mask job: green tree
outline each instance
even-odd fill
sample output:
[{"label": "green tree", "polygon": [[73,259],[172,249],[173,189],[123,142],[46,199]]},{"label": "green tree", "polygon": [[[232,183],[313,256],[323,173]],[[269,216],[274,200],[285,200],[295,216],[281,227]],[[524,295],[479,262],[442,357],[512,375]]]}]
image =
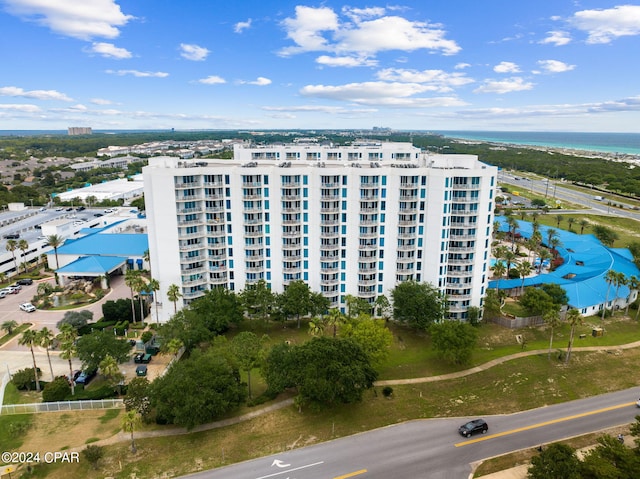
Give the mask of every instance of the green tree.
[{"label": "green tree", "polygon": [[[77,331],[69,324],[64,324],[59,328],[60,332],[56,337],[60,345],[61,354],[60,355],[61,359],[67,360],[69,367],[69,377],[73,378],[72,358],[77,355],[76,343],[77,335]],[[75,393],[75,384],[72,380],[71,385],[71,390],[73,396]]]},{"label": "green tree", "polygon": [[605,435],[597,439],[598,445],[586,453],[581,465],[582,479],[627,478],[635,478],[640,470],[640,456],[637,452],[621,443],[618,439],[609,435]]},{"label": "green tree", "polygon": [[231,348],[235,359],[241,370],[247,372],[248,398],[252,399],[251,380],[251,371],[257,367],[262,358],[263,346],[265,338],[260,338],[252,332],[245,331],[237,334],[231,341]]},{"label": "green tree", "polygon": [[381,319],[375,319],[363,314],[346,324],[340,331],[340,337],[349,338],[355,341],[362,349],[373,366],[380,366],[388,356],[393,342],[393,335],[390,330],[386,327],[386,322]]},{"label": "green tree", "polygon": [[290,282],[283,293],[279,295],[280,307],[286,317],[296,316],[297,320],[297,327],[300,328],[300,317],[309,313],[312,307],[311,300],[311,292],[307,284],[301,280],[296,280],[291,282]]},{"label": "green tree", "polygon": [[574,451],[571,447],[558,443],[554,443],[545,447],[539,455],[535,456],[531,460],[531,465],[528,470],[527,479],[582,479],[581,470],[581,464]]},{"label": "green tree", "polygon": [[583,219],[579,221],[580,228],[580,232],[581,236],[584,232],[584,229],[590,226],[590,224],[587,219]]},{"label": "green tree", "polygon": [[444,297],[437,288],[428,283],[419,283],[415,281],[406,281],[396,286],[392,291],[394,318],[399,321],[421,330],[427,330],[430,324],[444,318],[446,311],[446,301]]},{"label": "green tree", "polygon": [[[128,269],[125,274],[125,283],[130,289],[131,298],[132,316],[134,323],[136,317],[134,305],[134,292],[141,288],[141,282],[143,282],[138,271],[132,269]],[[141,316],[144,318],[144,315]]]},{"label": "green tree", "polygon": [[540,288],[550,297],[553,304],[558,306],[562,306],[568,304],[568,297],[565,289],[556,283],[544,283]]},{"label": "green tree", "polygon": [[42,394],[42,398],[44,402],[50,402],[61,401],[65,400],[68,396],[70,391],[70,387],[68,379],[64,377],[58,377],[48,383],[44,386]]},{"label": "green tree", "polygon": [[71,325],[74,329],[78,330],[90,322],[93,318],[93,312],[88,310],[83,310],[79,311],[66,311],[62,319],[57,322],[56,326],[59,330],[63,324],[67,324]]},{"label": "green tree", "polygon": [[52,382],[55,378],[53,371],[52,366],[50,355],[50,350],[57,341],[56,340],[53,332],[46,327],[44,327],[39,331],[37,333],[37,344],[40,346],[45,348],[50,369],[51,378]]},{"label": "green tree", "polygon": [[47,236],[46,241],[47,245],[54,249],[54,253],[56,261],[56,270],[59,269],[58,248],[64,243],[64,239],[60,236],[55,234]]},{"label": "green tree", "polygon": [[188,352],[195,348],[198,344],[208,341],[213,337],[213,333],[208,329],[204,318],[197,314],[189,313],[185,308],[178,312],[168,321],[160,326],[159,334],[163,337],[165,344],[169,344],[175,338],[184,345],[186,351]]},{"label": "green tree", "polygon": [[446,320],[441,322],[432,324],[430,328],[431,339],[433,347],[439,357],[448,362],[454,364],[468,364],[470,360],[477,341],[477,329],[467,323],[455,320]]},{"label": "green tree", "polygon": [[347,318],[350,319],[354,318],[362,314],[370,314],[372,308],[370,304],[365,300],[356,296],[350,295],[345,295],[345,304],[347,313]]},{"label": "green tree", "polygon": [[14,329],[18,327],[18,323],[14,320],[5,320],[0,327],[0,329],[5,330],[7,335],[11,335],[13,333]]},{"label": "green tree", "polygon": [[25,239],[21,239],[18,243],[17,247],[21,250],[22,254],[24,270],[25,275],[27,272],[26,253],[29,248],[29,244],[28,243]]},{"label": "green tree", "polygon": [[524,293],[520,299],[520,304],[529,311],[532,315],[542,315],[546,311],[553,308],[554,303],[551,297],[542,289],[534,287],[526,287]]},{"label": "green tree", "polygon": [[546,324],[550,331],[550,338],[548,355],[548,359],[550,359],[553,342],[555,328],[560,327],[561,323],[559,312],[556,308],[551,308],[543,313],[543,318]]},{"label": "green tree", "polygon": [[288,387],[296,387],[299,395],[299,404],[307,403],[327,405],[356,402],[361,400],[364,390],[372,387],[377,375],[365,353],[358,343],[351,339],[321,337],[313,339],[299,346],[278,345],[273,347],[265,362],[263,373],[271,392],[279,392]]},{"label": "green tree", "polygon": [[496,262],[491,268],[493,272],[495,277],[497,277],[496,288],[497,289],[499,289],[499,282],[502,277],[506,272],[506,268],[505,264],[501,261],[496,261]]},{"label": "green tree", "polygon": [[634,292],[640,288],[640,279],[633,275],[628,278],[627,283],[628,289],[629,287],[629,292],[627,296],[626,301],[625,315],[628,315],[630,305],[632,301],[632,297]]},{"label": "green tree", "polygon": [[523,261],[518,263],[515,269],[518,273],[521,279],[521,294],[524,294],[524,283],[527,276],[532,272],[532,268],[531,264],[527,261]]},{"label": "green tree", "polygon": [[574,308],[572,308],[567,311],[566,320],[570,326],[570,333],[566,356],[565,363],[568,364],[570,359],[574,338],[575,328],[583,323],[583,318],[579,311]]},{"label": "green tree", "polygon": [[30,349],[32,357],[34,374],[35,379],[36,391],[40,392],[40,382],[38,374],[39,369],[37,368],[35,356],[33,346],[38,344],[38,336],[36,331],[29,329],[23,332],[21,337],[19,340],[19,344],[24,346],[28,346]]},{"label": "green tree", "polygon": [[323,336],[326,328],[327,322],[326,316],[317,316],[310,320],[308,325],[309,327],[309,334],[312,336]]},{"label": "green tree", "polygon": [[607,307],[607,303],[609,302],[609,294],[611,286],[617,281],[617,273],[613,270],[608,270],[605,275],[605,280],[607,284],[607,289],[605,297],[605,301],[602,308],[602,313],[601,320],[604,320]]},{"label": "green tree", "polygon": [[123,402],[127,411],[137,411],[143,419],[147,418],[151,410],[150,405],[149,393],[150,391],[150,384],[147,378],[143,377],[137,377],[132,379],[127,386],[126,396],[123,398]]},{"label": "green tree", "polygon": [[184,344],[180,339],[176,338],[173,338],[167,342],[166,345],[166,350],[175,357],[176,357],[179,352],[184,346]]},{"label": "green tree", "polygon": [[332,328],[333,332],[333,337],[337,337],[337,329],[338,325],[345,323],[347,319],[345,315],[337,308],[332,308],[328,311],[326,323]]},{"label": "green tree", "polygon": [[99,462],[104,455],[104,451],[103,447],[95,445],[88,445],[82,452],[83,457],[90,463],[94,470],[97,470]]},{"label": "green tree", "polygon": [[612,247],[615,241],[619,239],[619,235],[615,231],[608,227],[601,225],[594,225],[592,229],[593,229],[593,233],[600,242],[605,246]]},{"label": "green tree", "polygon": [[240,299],[244,309],[248,313],[250,317],[257,317],[264,321],[265,321],[269,318],[269,314],[275,302],[275,296],[264,279],[260,279],[257,283],[247,285],[247,286],[240,294]]},{"label": "green tree", "polygon": [[124,374],[120,371],[118,363],[115,358],[108,354],[102,360],[99,364],[99,369],[101,373],[107,380],[108,384],[112,387],[118,387],[119,394],[121,394],[121,386],[124,379]]},{"label": "green tree", "polygon": [[559,228],[561,223],[564,219],[563,215],[559,214],[555,216],[555,217],[557,228]]},{"label": "green tree", "polygon": [[8,239],[6,243],[5,248],[7,251],[11,252],[13,258],[14,266],[16,273],[18,273],[18,266],[16,261],[15,252],[18,247],[18,245],[16,241],[12,239]]},{"label": "green tree", "polygon": [[386,320],[389,320],[393,313],[393,308],[392,310],[391,304],[388,299],[384,294],[382,294],[376,297],[375,306],[375,312],[376,316],[381,317]]},{"label": "green tree", "polygon": [[224,288],[214,288],[214,289],[206,291],[204,295],[193,301],[185,311],[185,316],[196,314],[202,318],[207,329],[215,334],[221,334],[227,331],[230,325],[235,324],[239,324],[243,319],[243,308],[238,296],[231,290]]},{"label": "green tree", "polygon": [[156,408],[157,416],[171,423],[191,429],[197,425],[207,423],[219,418],[234,409],[246,399],[246,388],[241,384],[238,371],[233,368],[225,358],[217,355],[215,351],[211,350],[205,353],[195,350],[188,359],[173,363],[162,377],[158,378],[152,383],[150,396],[152,405]]},{"label": "green tree", "polygon": [[118,363],[123,363],[129,359],[130,346],[127,341],[117,339],[112,332],[101,330],[84,335],[77,340],[76,345],[77,356],[82,362],[83,369],[87,371],[94,371],[98,369],[101,363],[107,356],[111,356]]},{"label": "green tree", "polygon": [[175,284],[171,284],[168,289],[167,292],[167,297],[174,305],[174,314],[178,313],[177,312],[177,302],[182,296],[179,286]]},{"label": "green tree", "polygon": [[134,410],[129,410],[131,411],[126,411],[121,420],[121,426],[123,431],[131,434],[131,450],[132,454],[136,454],[137,450],[134,438],[134,431],[138,428],[141,423],[141,417],[139,413]]},{"label": "green tree", "polygon": [[156,324],[159,324],[158,305],[157,297],[156,296],[156,292],[160,290],[160,284],[157,279],[151,278],[148,282],[146,286],[146,292],[152,295],[154,305],[155,305]]}]

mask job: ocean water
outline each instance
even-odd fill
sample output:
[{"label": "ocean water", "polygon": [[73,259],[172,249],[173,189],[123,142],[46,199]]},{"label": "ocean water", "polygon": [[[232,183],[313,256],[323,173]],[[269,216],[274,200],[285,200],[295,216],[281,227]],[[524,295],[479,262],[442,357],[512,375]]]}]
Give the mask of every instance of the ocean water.
[{"label": "ocean water", "polygon": [[640,133],[592,133],[570,132],[521,132],[499,131],[434,131],[448,138],[454,138],[528,146],[543,146],[557,148],[564,148],[600,152],[640,155]]}]

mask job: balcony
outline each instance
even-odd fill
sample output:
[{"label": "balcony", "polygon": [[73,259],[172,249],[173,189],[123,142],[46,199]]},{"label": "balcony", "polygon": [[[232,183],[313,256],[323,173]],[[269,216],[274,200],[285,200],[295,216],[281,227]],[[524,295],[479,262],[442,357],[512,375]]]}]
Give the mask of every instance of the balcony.
[{"label": "balcony", "polygon": [[332,251],[336,250],[340,248],[340,246],[338,243],[335,243],[331,244],[321,244],[320,246],[320,250],[323,251]]},{"label": "balcony", "polygon": [[323,226],[332,226],[339,225],[339,218],[334,218],[332,219],[322,219],[320,224]]},{"label": "balcony", "polygon": [[256,182],[245,181],[247,182],[243,182],[242,185],[243,188],[262,187],[262,183],[260,181]]},{"label": "balcony", "polygon": [[198,225],[203,224],[204,220],[201,218],[197,218],[199,219],[187,220],[178,220],[177,224],[179,225],[177,226],[183,226]]},{"label": "balcony", "polygon": [[260,249],[264,248],[264,244],[260,243],[256,243],[254,244],[245,244],[244,247],[245,250],[251,250]]},{"label": "balcony", "polygon": [[475,251],[475,247],[470,246],[458,247],[459,246],[454,247],[450,246],[448,250],[449,252],[456,253],[466,253]]},{"label": "balcony", "polygon": [[411,263],[416,261],[416,257],[397,257],[397,262],[400,263],[406,264],[407,263]]},{"label": "balcony", "polygon": [[285,225],[296,225],[300,224],[301,220],[300,218],[292,218],[284,219],[283,217],[282,224]]},{"label": "balcony", "polygon": [[379,224],[379,220],[362,219],[359,221],[359,225],[364,226],[375,226]]},{"label": "balcony", "polygon": [[374,286],[377,284],[377,280],[375,279],[359,279],[358,282],[358,286],[363,286],[367,287],[370,286]]},{"label": "balcony", "polygon": [[224,212],[224,207],[222,206],[206,206],[205,209],[206,212],[211,213],[220,213]]},{"label": "balcony", "polygon": [[475,259],[470,258],[466,258],[468,259],[448,259],[447,262],[448,264],[457,265],[469,265],[474,264]]},{"label": "balcony", "polygon": [[475,184],[463,183],[459,184],[453,183],[452,185],[452,189],[455,190],[476,190],[480,189],[480,184]]},{"label": "balcony", "polygon": [[260,218],[246,218],[246,216],[243,220],[243,224],[245,225],[249,225],[262,224],[263,222],[264,221]]},{"label": "balcony", "polygon": [[203,210],[202,206],[197,206],[195,207],[178,209],[178,213],[181,214],[192,214],[201,213]]},{"label": "balcony", "polygon": [[375,289],[372,288],[371,290],[367,291],[359,291],[357,295],[358,298],[363,298],[361,299],[369,298],[377,296],[376,295]]},{"label": "balcony", "polygon": [[191,251],[205,248],[205,247],[204,243],[197,243],[193,244],[180,244],[179,247],[179,251],[183,252],[187,251]]},{"label": "balcony", "polygon": [[203,199],[203,195],[201,191],[196,194],[190,195],[176,195],[176,202],[198,201]]},{"label": "balcony", "polygon": [[283,257],[283,261],[286,262],[296,262],[301,260],[301,256],[300,254],[286,255],[286,253]]},{"label": "balcony", "polygon": [[359,211],[364,214],[368,214],[377,213],[379,209],[377,206],[375,207],[361,207]]},{"label": "balcony", "polygon": [[322,188],[338,188],[341,186],[339,182],[323,182],[321,185]]},{"label": "balcony", "polygon": [[413,232],[411,232],[399,233],[398,236],[399,239],[415,239],[417,234],[415,231]]},{"label": "balcony", "polygon": [[190,275],[202,273],[206,271],[206,267],[202,266],[201,267],[193,268],[187,269],[189,268],[182,268],[181,266],[181,274],[184,275]]},{"label": "balcony", "polygon": [[447,276],[460,277],[468,277],[473,276],[473,271],[455,270],[448,270],[446,274]]},{"label": "balcony", "polygon": [[466,197],[453,197],[451,198],[451,202],[452,204],[461,203],[478,203],[479,199],[478,198]]},{"label": "balcony", "polygon": [[452,209],[450,214],[453,216],[460,215],[476,215],[478,214],[478,210],[466,209]]},{"label": "balcony", "polygon": [[203,237],[205,233],[202,231],[203,232],[189,233],[179,233],[179,239],[188,239],[199,238]]},{"label": "balcony", "polygon": [[320,282],[321,285],[330,286],[334,285],[338,283],[339,283],[339,278],[334,278],[332,279],[321,279]]},{"label": "balcony", "polygon": [[417,218],[413,218],[415,219],[407,220],[399,220],[398,223],[399,226],[412,226],[417,224]]},{"label": "balcony", "polygon": [[265,235],[263,230],[250,230],[248,231],[244,231],[244,236],[247,237],[257,237]]},{"label": "balcony", "polygon": [[282,188],[299,188],[301,187],[301,183],[298,181],[299,182],[293,181],[289,182],[283,182],[282,184]]},{"label": "balcony", "polygon": [[321,198],[322,201],[338,201],[340,200],[340,196],[337,192],[336,194],[322,194],[320,198]]},{"label": "balcony", "polygon": [[225,184],[221,181],[204,181],[203,184],[203,186],[208,187],[223,187],[224,185]]},{"label": "balcony", "polygon": [[416,249],[417,245],[415,244],[407,244],[403,245],[398,245],[397,248],[398,251],[412,251]]},{"label": "balcony", "polygon": [[416,214],[417,212],[417,208],[400,208],[399,210],[399,214],[402,215],[409,215]]},{"label": "balcony", "polygon": [[210,284],[219,285],[225,284],[227,283],[227,279],[226,274],[225,276],[217,277],[210,277],[208,281]]},{"label": "balcony", "polygon": [[454,238],[457,240],[471,240],[476,239],[476,235],[470,235],[465,232],[463,233],[456,233],[450,230],[449,236],[453,239]]},{"label": "balcony", "polygon": [[376,250],[378,249],[378,245],[376,244],[360,244],[357,248],[361,251],[369,251]]},{"label": "balcony", "polygon": [[296,207],[283,207],[282,210],[283,213],[293,214],[298,213],[301,211],[301,206],[299,205]]},{"label": "balcony", "polygon": [[375,273],[378,271],[376,266],[364,266],[358,268],[358,273],[366,274],[370,274]]},{"label": "balcony", "polygon": [[301,200],[301,196],[298,194],[283,194],[280,198],[284,201],[299,201]]},{"label": "balcony", "polygon": [[320,236],[322,238],[326,239],[330,239],[339,237],[339,231],[321,231]]},{"label": "balcony", "polygon": [[176,182],[175,185],[175,189],[193,189],[198,188],[202,185],[199,181],[196,181],[192,182]]},{"label": "balcony", "polygon": [[263,197],[263,195],[261,194],[243,194],[242,199],[245,200],[261,200]]},{"label": "balcony", "polygon": [[193,291],[184,292],[183,295],[184,299],[194,299],[199,297],[204,296],[205,292],[204,288],[203,290]]},{"label": "balcony", "polygon": [[420,186],[419,185],[418,183],[409,183],[401,182],[399,188],[401,189],[399,190],[403,190],[412,189],[410,190],[416,189]]},{"label": "balcony", "polygon": [[243,212],[246,213],[260,213],[263,211],[263,207],[261,206],[247,206],[243,208]]},{"label": "balcony", "polygon": [[333,266],[335,267],[331,267],[321,268],[320,271],[323,274],[328,274],[335,273],[339,271],[339,266]]},{"label": "balcony", "polygon": [[282,269],[283,273],[287,273],[292,274],[299,273],[301,269],[301,266],[297,266],[295,267],[283,267]]},{"label": "balcony", "polygon": [[226,253],[215,253],[213,254],[208,254],[206,258],[209,260],[222,260],[226,259]]},{"label": "balcony", "polygon": [[264,265],[260,265],[262,266],[248,266],[245,268],[247,272],[253,273],[254,272],[263,272],[265,268],[264,269]]},{"label": "balcony", "polygon": [[301,231],[299,228],[298,230],[288,231],[283,231],[282,236],[285,238],[298,237],[301,235]]},{"label": "balcony", "polygon": [[340,208],[337,206],[333,206],[335,207],[321,207],[320,211],[322,212],[320,213],[338,213],[340,212]]},{"label": "balcony", "polygon": [[183,286],[191,286],[202,285],[206,284],[206,278],[204,277],[200,277],[200,278],[188,280],[183,280],[182,283]]},{"label": "balcony", "polygon": [[224,201],[224,195],[221,193],[217,193],[209,194],[205,193],[204,198],[206,200]]}]

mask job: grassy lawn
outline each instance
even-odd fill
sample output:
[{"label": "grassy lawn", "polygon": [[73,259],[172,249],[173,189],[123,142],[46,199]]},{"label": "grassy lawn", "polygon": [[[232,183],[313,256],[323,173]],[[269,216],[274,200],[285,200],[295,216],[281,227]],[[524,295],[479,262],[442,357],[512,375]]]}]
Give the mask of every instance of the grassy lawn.
[{"label": "grassy lawn", "polygon": [[31,325],[31,323],[23,323],[18,326],[14,329],[10,335],[6,334],[4,336],[0,337],[0,346],[6,343],[15,337],[19,335],[24,331],[28,329]]}]

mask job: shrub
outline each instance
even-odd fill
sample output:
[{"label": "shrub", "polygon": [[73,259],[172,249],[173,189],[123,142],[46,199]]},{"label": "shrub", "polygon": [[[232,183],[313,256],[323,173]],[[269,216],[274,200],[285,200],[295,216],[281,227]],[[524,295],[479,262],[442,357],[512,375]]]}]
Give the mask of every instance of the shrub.
[{"label": "shrub", "polygon": [[42,394],[44,402],[63,401],[68,396],[71,390],[69,383],[66,377],[62,376],[63,377],[58,377],[53,381],[45,385]]},{"label": "shrub", "polygon": [[[12,377],[12,381],[16,388],[20,390],[28,390],[35,389],[35,377],[33,368],[25,368],[14,373]],[[41,378],[41,371],[38,367],[38,377]]]},{"label": "shrub", "polygon": [[144,322],[138,322],[130,324],[129,328],[132,329],[137,329],[135,330],[143,329],[146,327],[146,323]]},{"label": "shrub", "polygon": [[102,447],[94,445],[89,445],[81,452],[87,461],[91,464],[94,469],[98,469],[98,463],[104,455],[104,451]]},{"label": "shrub", "polygon": [[145,343],[146,343],[152,339],[154,335],[154,333],[150,331],[145,331],[141,336],[141,340]]},{"label": "shrub", "polygon": [[393,392],[393,388],[390,386],[385,386],[382,391],[384,397],[389,398],[392,396]]},{"label": "shrub", "polygon": [[515,268],[511,268],[509,271],[508,276],[510,279],[518,279],[520,278],[520,274],[518,272]]}]

